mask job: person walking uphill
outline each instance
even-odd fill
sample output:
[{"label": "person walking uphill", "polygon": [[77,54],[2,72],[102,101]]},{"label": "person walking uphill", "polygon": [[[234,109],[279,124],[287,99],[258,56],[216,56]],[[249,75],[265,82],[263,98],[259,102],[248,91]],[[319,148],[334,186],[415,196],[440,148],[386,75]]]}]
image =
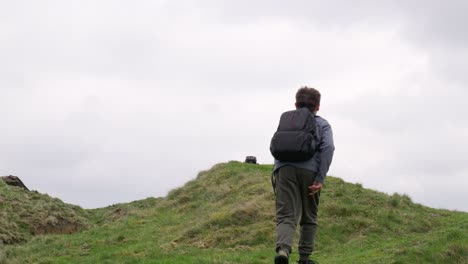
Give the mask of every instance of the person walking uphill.
[{"label": "person walking uphill", "polygon": [[333,136],[331,127],[325,119],[316,115],[320,107],[321,94],[315,88],[303,87],[297,91],[295,104],[296,110],[286,112],[282,114],[278,128],[271,141],[270,150],[275,159],[273,174],[273,181],[276,194],[276,249],[275,264],[289,264],[289,255],[292,250],[292,244],[298,222],[300,225],[300,236],[298,246],[300,258],[298,263],[305,264],[318,263],[309,259],[314,247],[314,240],[317,229],[317,214],[321,189],[333,157],[334,149]]}]

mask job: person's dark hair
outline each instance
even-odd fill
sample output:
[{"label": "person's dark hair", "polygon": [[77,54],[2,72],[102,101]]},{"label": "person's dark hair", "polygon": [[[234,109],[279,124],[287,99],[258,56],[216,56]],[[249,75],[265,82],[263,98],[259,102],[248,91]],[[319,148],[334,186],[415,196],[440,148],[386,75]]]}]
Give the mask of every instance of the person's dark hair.
[{"label": "person's dark hair", "polygon": [[320,104],[321,95],[319,91],[313,88],[312,88],[305,86],[299,89],[296,94],[296,107],[299,108],[306,107],[310,109],[311,111],[315,111],[316,109]]}]

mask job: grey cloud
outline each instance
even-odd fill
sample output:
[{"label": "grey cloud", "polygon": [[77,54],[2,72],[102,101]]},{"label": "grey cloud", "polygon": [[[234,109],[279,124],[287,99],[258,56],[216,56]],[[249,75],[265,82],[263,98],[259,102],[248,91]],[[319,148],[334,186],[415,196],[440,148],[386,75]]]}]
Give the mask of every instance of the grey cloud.
[{"label": "grey cloud", "polygon": [[370,0],[348,1],[339,0],[325,1],[314,1],[298,0],[285,5],[283,1],[248,1],[244,0],[236,1],[217,1],[209,0],[196,3],[188,1],[185,4],[196,6],[206,13],[215,15],[218,20],[231,19],[238,23],[242,23],[246,21],[256,22],[261,19],[281,19],[296,21],[300,24],[310,21],[310,26],[322,26],[336,28],[348,27],[361,23],[367,23],[377,28],[388,23],[401,27],[407,31],[409,37],[414,37],[422,42],[430,40],[429,44],[435,42],[448,44],[462,47],[467,40],[463,26],[467,20],[464,13],[468,6],[468,2],[461,0],[447,1],[443,2],[435,0],[425,1],[421,0],[399,1],[374,1]]},{"label": "grey cloud", "polygon": [[438,1],[410,1],[406,2],[402,1],[400,8],[404,14],[407,21],[407,37],[417,42],[423,47],[433,47],[438,48],[442,47],[445,49],[447,45],[454,49],[466,49],[466,44],[468,41],[468,37],[466,33],[466,28],[462,25],[466,24],[467,19],[465,13],[468,8],[468,2],[461,0],[444,2]]},{"label": "grey cloud", "polygon": [[397,161],[394,165],[385,169],[393,171],[397,170],[401,173],[405,171],[417,171],[429,173],[434,175],[449,174],[466,169],[468,153],[465,147],[468,143],[468,138],[466,134],[466,128],[468,124],[462,116],[466,114],[463,106],[468,96],[468,91],[459,90],[458,87],[447,89],[436,86],[424,86],[423,90],[413,95],[405,95],[405,89],[402,84],[402,90],[395,94],[385,95],[374,93],[369,93],[347,104],[341,104],[335,113],[342,118],[350,120],[362,129],[373,129],[381,140],[396,143],[391,148],[387,146],[386,151],[389,156],[394,155]]},{"label": "grey cloud", "polygon": [[377,32],[389,28],[394,28],[404,36],[406,40],[424,51],[431,57],[433,70],[432,74],[442,74],[449,80],[460,79],[462,84],[467,81],[463,65],[468,59],[468,33],[465,26],[468,22],[465,14],[468,7],[468,3],[462,0],[448,1],[422,1],[418,0],[408,1],[338,1],[296,1],[285,6],[283,1],[226,1],[222,2],[216,1],[204,1],[205,5],[216,8],[204,8],[204,12],[213,15],[215,19],[235,24],[254,24],[260,21],[287,21],[305,29],[316,28],[326,31],[342,31],[354,26],[362,26],[370,28]]}]

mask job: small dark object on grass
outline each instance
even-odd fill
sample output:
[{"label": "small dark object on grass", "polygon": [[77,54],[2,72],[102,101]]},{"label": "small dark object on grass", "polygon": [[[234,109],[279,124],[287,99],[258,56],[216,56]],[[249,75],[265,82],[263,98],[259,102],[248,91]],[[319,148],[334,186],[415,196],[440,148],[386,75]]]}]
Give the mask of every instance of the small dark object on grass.
[{"label": "small dark object on grass", "polygon": [[245,160],[245,163],[257,164],[257,160],[255,156],[247,156]]}]

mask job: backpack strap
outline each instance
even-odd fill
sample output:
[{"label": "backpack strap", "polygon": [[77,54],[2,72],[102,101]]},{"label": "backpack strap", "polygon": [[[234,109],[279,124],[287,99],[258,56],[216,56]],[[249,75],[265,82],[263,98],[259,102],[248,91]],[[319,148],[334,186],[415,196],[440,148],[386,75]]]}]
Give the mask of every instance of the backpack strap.
[{"label": "backpack strap", "polygon": [[273,170],[271,174],[271,181],[273,189],[274,194],[276,197],[276,182],[277,172],[274,171],[274,167],[273,166]]}]

